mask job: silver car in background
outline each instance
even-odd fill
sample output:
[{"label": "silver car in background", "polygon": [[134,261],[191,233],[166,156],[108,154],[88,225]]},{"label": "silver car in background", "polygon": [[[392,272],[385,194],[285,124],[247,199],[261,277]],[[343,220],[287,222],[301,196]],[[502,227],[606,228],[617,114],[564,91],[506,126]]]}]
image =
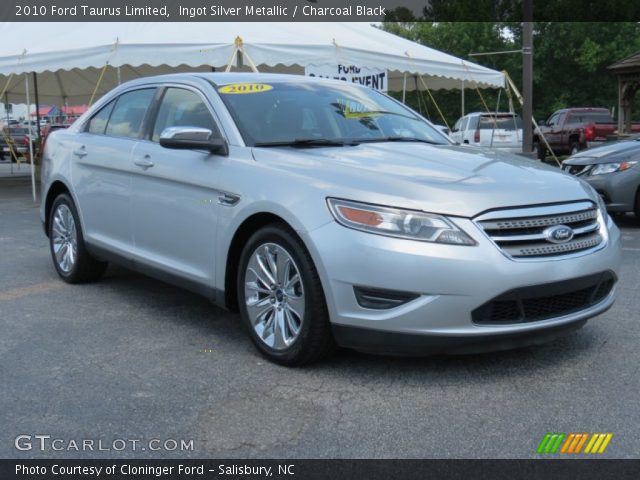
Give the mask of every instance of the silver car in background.
[{"label": "silver car in background", "polygon": [[608,211],[614,213],[634,212],[638,220],[640,220],[640,139],[613,142],[597,147],[582,151],[563,161],[562,166],[563,170],[579,177],[588,183],[601,195]]},{"label": "silver car in background", "polygon": [[51,134],[44,153],[41,215],[56,270],[65,282],[76,283],[99,279],[110,260],[201,293],[222,306],[239,312],[256,347],[270,359],[289,366],[309,363],[327,355],[336,344],[362,351],[392,354],[458,353],[510,348],[545,341],[583,326],[587,319],[606,311],[613,303],[621,253],[619,229],[611,222],[597,193],[583,181],[536,162],[488,150],[456,146],[415,112],[383,94],[345,82],[284,75],[195,73],[144,78],[121,85],[99,101],[71,127]]}]

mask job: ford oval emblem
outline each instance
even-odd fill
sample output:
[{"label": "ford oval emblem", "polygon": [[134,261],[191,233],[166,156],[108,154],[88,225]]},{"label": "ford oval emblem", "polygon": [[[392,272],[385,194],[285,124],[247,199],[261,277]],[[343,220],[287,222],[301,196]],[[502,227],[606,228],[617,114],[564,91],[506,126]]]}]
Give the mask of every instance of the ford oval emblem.
[{"label": "ford oval emblem", "polygon": [[542,232],[546,240],[552,243],[556,244],[569,242],[574,236],[574,232],[572,228],[564,225],[556,225],[549,227]]}]

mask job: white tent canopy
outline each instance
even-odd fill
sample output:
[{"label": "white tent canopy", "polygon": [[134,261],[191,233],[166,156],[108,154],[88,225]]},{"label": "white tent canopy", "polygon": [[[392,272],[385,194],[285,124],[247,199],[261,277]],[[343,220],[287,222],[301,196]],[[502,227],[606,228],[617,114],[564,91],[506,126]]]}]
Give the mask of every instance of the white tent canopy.
[{"label": "white tent canopy", "polygon": [[0,92],[9,81],[6,93],[8,102],[23,102],[25,97],[24,73],[37,73],[40,104],[86,104],[98,84],[97,98],[122,81],[141,76],[176,71],[210,71],[223,69],[231,60],[237,36],[242,38],[245,70],[249,59],[263,72],[303,73],[307,65],[340,64],[386,69],[389,73],[389,90],[419,89],[445,89],[502,87],[505,81],[502,73],[458,58],[402,38],[365,23],[241,23],[220,22],[214,23],[0,23],[0,38],[7,39],[0,44]]}]

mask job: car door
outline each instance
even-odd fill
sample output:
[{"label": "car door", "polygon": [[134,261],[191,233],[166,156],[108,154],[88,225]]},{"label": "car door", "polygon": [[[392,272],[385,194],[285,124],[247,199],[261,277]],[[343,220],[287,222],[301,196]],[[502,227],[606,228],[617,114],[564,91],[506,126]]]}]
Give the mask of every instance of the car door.
[{"label": "car door", "polygon": [[554,151],[557,151],[562,144],[561,118],[565,118],[563,113],[556,113],[550,117],[547,123],[548,131],[545,133],[547,141]]},{"label": "car door", "polygon": [[461,143],[462,140],[461,135],[460,127],[462,122],[462,117],[455,122],[455,123],[451,131],[450,136],[456,143]]},{"label": "car door", "polygon": [[463,133],[462,138],[462,142],[469,144],[473,143],[475,139],[475,132],[478,125],[479,117],[478,115],[471,115],[464,119],[461,125],[461,130]]},{"label": "car door", "polygon": [[159,143],[160,132],[169,127],[188,126],[207,128],[215,132],[219,131],[207,101],[197,90],[184,87],[167,87],[162,93],[154,120],[145,139],[138,143],[133,152],[133,162],[135,170],[132,187],[132,218],[136,256],[140,263],[152,269],[186,281],[192,286],[215,287],[215,252],[220,174],[221,165],[226,158],[201,150],[176,150],[162,147]]},{"label": "car door", "polygon": [[131,154],[141,132],[143,121],[155,92],[155,88],[144,88],[126,92],[110,102],[92,116],[85,126],[84,131],[78,135],[78,141],[74,148],[71,174],[74,183],[86,241],[100,247],[104,247],[118,254],[129,254],[133,247],[130,218],[132,161]]}]

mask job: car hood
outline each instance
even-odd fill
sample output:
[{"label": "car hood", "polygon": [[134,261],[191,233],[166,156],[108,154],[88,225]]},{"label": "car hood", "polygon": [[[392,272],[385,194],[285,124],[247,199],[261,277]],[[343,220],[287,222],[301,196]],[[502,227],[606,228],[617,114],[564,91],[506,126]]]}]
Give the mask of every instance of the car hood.
[{"label": "car hood", "polygon": [[624,141],[612,143],[595,148],[583,151],[565,160],[562,164],[571,165],[590,165],[623,161],[628,160],[632,157],[636,157],[640,156],[640,141],[631,140],[633,141]]},{"label": "car hood", "polygon": [[472,147],[415,143],[386,142],[382,143],[365,143],[355,146],[311,148],[253,148],[255,160],[282,171],[284,178],[302,176],[310,185],[321,189],[327,197],[332,196],[367,202],[434,212],[457,216],[471,217],[490,209],[590,199],[594,200],[593,190],[582,180],[536,161],[500,152]]}]

